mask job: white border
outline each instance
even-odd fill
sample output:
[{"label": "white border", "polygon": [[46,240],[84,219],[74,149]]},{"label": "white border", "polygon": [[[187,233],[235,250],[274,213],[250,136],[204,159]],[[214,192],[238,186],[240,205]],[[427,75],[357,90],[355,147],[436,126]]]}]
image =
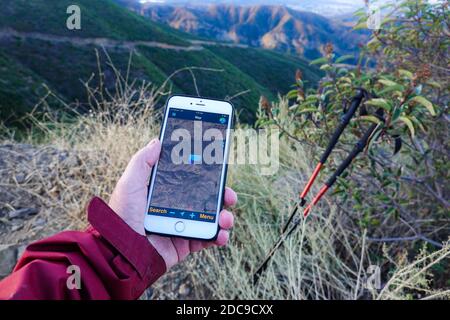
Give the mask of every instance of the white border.
[{"label": "white border", "polygon": [[[169,110],[171,108],[222,114],[229,116],[228,127],[227,126],[224,159],[221,176],[218,201],[216,208],[216,223],[196,221],[185,219],[178,219],[160,216],[148,215],[148,210],[154,185],[158,164],[156,163],[151,176],[149,191],[145,215],[144,226],[147,231],[164,235],[184,237],[206,240],[211,240],[216,236],[218,229],[218,220],[221,207],[224,187],[226,164],[228,158],[229,150],[231,126],[232,122],[233,107],[229,102],[200,98],[181,96],[171,96],[167,103],[160,138],[161,144],[164,140],[164,137]],[[175,232],[175,225],[178,221],[182,221],[185,226],[184,232]],[[200,106],[196,104],[204,104]]]}]

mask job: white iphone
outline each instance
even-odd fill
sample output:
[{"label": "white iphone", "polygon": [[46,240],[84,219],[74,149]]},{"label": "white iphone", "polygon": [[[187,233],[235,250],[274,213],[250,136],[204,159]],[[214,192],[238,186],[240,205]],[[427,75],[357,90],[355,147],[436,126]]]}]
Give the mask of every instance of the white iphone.
[{"label": "white iphone", "polygon": [[234,109],[230,102],[194,97],[177,95],[169,98],[167,102],[160,135],[162,146],[160,158],[153,168],[149,184],[148,201],[144,225],[147,232],[162,235],[204,240],[215,240],[219,231],[218,216],[222,207],[227,169],[227,164]]}]

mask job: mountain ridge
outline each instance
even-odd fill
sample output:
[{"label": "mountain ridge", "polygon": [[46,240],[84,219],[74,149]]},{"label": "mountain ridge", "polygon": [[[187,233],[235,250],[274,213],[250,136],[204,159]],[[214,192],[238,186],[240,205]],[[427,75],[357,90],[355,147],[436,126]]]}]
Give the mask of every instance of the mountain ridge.
[{"label": "mountain ridge", "polygon": [[230,4],[222,4],[203,6],[180,6],[157,4],[148,4],[141,7],[139,12],[154,21],[167,24],[172,27],[201,37],[238,43],[300,55],[310,59],[319,58],[323,53],[322,48],[328,43],[332,43],[338,55],[355,54],[359,49],[359,43],[365,40],[364,33],[352,31],[351,27],[347,25],[311,12],[298,11],[285,6],[271,5],[238,6]]}]

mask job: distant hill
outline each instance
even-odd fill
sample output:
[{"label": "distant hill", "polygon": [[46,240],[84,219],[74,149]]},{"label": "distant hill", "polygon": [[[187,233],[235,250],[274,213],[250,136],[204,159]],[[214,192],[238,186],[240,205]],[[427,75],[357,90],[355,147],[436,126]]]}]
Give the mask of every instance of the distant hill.
[{"label": "distant hill", "polygon": [[[296,9],[296,10],[312,12],[331,18],[345,14],[350,14],[363,7],[364,7],[364,0],[262,0],[228,0],[224,1],[216,0],[162,0],[158,1],[152,0],[117,0],[117,1],[124,3],[138,6],[146,2],[149,4],[156,3],[170,5],[184,6],[188,5],[193,6],[215,5],[219,3],[224,3],[232,5],[247,6],[252,6],[264,4],[267,5],[279,6],[281,5]],[[379,0],[376,2],[385,2],[390,0]]]},{"label": "distant hill", "polygon": [[298,54],[310,59],[322,56],[321,50],[325,44],[332,43],[337,54],[341,55],[348,54],[355,54],[358,50],[358,44],[364,41],[365,37],[363,33],[354,31],[348,26],[336,20],[329,19],[315,13],[298,11],[284,6],[255,5],[251,6],[220,5],[196,6],[177,6],[154,4],[145,4],[140,7],[139,12],[149,17],[153,20],[167,24],[174,28],[203,37],[269,49],[274,49],[293,54]]},{"label": "distant hill", "polygon": [[[224,72],[194,71],[200,93],[205,96],[222,99],[249,90],[232,101],[241,110],[242,120],[252,122],[260,95],[266,95],[272,98],[279,92],[284,93],[289,90],[297,68],[301,69],[310,85],[314,85],[321,75],[317,68],[309,66],[306,60],[288,55],[269,52],[260,49],[230,46],[208,41],[200,41],[195,37],[143,17],[128,10],[111,0],[3,0],[0,15],[0,119],[4,122],[14,121],[33,108],[45,92],[44,84],[68,103],[77,101],[83,104],[87,99],[83,82],[91,78],[93,83],[98,82],[97,53],[106,78],[106,88],[114,91],[114,76],[103,49],[107,52],[115,66],[125,74],[131,51],[133,54],[130,77],[161,84],[174,70],[188,66],[222,69]],[[188,71],[171,78],[174,92],[195,94],[192,78]],[[75,3],[81,7],[81,30],[70,30],[66,29],[67,7]]]}]

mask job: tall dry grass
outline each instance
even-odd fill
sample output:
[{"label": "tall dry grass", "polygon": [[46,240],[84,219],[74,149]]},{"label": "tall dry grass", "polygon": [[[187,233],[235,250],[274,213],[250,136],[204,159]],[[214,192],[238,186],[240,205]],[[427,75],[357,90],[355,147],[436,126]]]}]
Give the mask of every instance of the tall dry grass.
[{"label": "tall dry grass", "polygon": [[[333,203],[333,198],[329,196],[315,208],[310,216],[275,255],[272,263],[257,285],[251,284],[251,275],[278,236],[299,189],[312,169],[312,150],[283,139],[280,144],[280,170],[273,176],[262,176],[259,166],[250,165],[234,165],[230,167],[228,183],[239,194],[239,202],[234,210],[236,223],[228,248],[212,249],[191,257],[185,262],[172,270],[154,285],[156,298],[180,298],[180,286],[188,285],[188,298],[251,299],[400,299],[413,297],[410,292],[420,292],[423,298],[440,298],[449,296],[449,289],[430,290],[429,268],[450,256],[450,247],[447,242],[441,250],[411,258],[403,254],[390,258],[389,272],[383,272],[382,286],[381,290],[369,290],[365,287],[369,266],[377,263],[369,253],[370,246],[379,245],[366,242],[365,231],[348,224],[346,214]],[[0,186],[6,190],[16,190],[18,194],[28,194],[42,207],[41,215],[46,217],[46,227],[32,234],[32,225],[3,237],[2,241],[26,241],[65,229],[79,229],[86,226],[85,205],[94,194],[107,200],[131,156],[159,132],[160,111],[155,108],[155,102],[164,100],[166,93],[150,84],[128,83],[128,79],[118,76],[116,93],[107,95],[100,89],[91,89],[87,86],[92,112],[78,115],[72,122],[61,121],[49,114],[42,118],[32,117],[35,129],[26,141],[33,145],[34,154],[46,153],[45,161],[39,161],[37,156],[25,165],[14,163],[7,164],[11,174],[1,176]],[[27,178],[19,182],[14,177],[15,172],[25,172]],[[4,137],[2,143],[18,144],[10,137]],[[38,141],[33,137],[40,132]],[[54,151],[45,153],[49,149]]]},{"label": "tall dry grass", "polygon": [[[450,289],[431,290],[431,268],[450,256],[450,247],[449,242],[440,250],[429,254],[425,249],[422,255],[408,260],[406,249],[395,257],[389,257],[389,247],[368,242],[364,231],[349,224],[347,215],[334,204],[332,197],[326,197],[307,219],[302,221],[301,226],[275,255],[271,265],[256,286],[252,284],[251,277],[261,261],[278,237],[294,199],[298,196],[298,188],[306,183],[305,178],[311,174],[311,156],[306,149],[297,146],[294,150],[290,144],[285,141],[281,145],[280,155],[281,163],[280,169],[276,176],[262,176],[259,169],[254,166],[233,167],[230,173],[231,186],[239,193],[239,204],[235,213],[237,218],[230,246],[225,250],[208,251],[196,258],[196,264],[203,267],[193,274],[194,279],[205,286],[211,296],[221,299],[239,298],[252,299],[404,299],[416,297],[443,298],[450,298]],[[380,290],[372,289],[366,285],[372,273],[370,266],[376,266],[378,261],[373,255],[374,250],[390,260],[390,265],[381,266]],[[317,186],[311,192],[318,192]]]}]

